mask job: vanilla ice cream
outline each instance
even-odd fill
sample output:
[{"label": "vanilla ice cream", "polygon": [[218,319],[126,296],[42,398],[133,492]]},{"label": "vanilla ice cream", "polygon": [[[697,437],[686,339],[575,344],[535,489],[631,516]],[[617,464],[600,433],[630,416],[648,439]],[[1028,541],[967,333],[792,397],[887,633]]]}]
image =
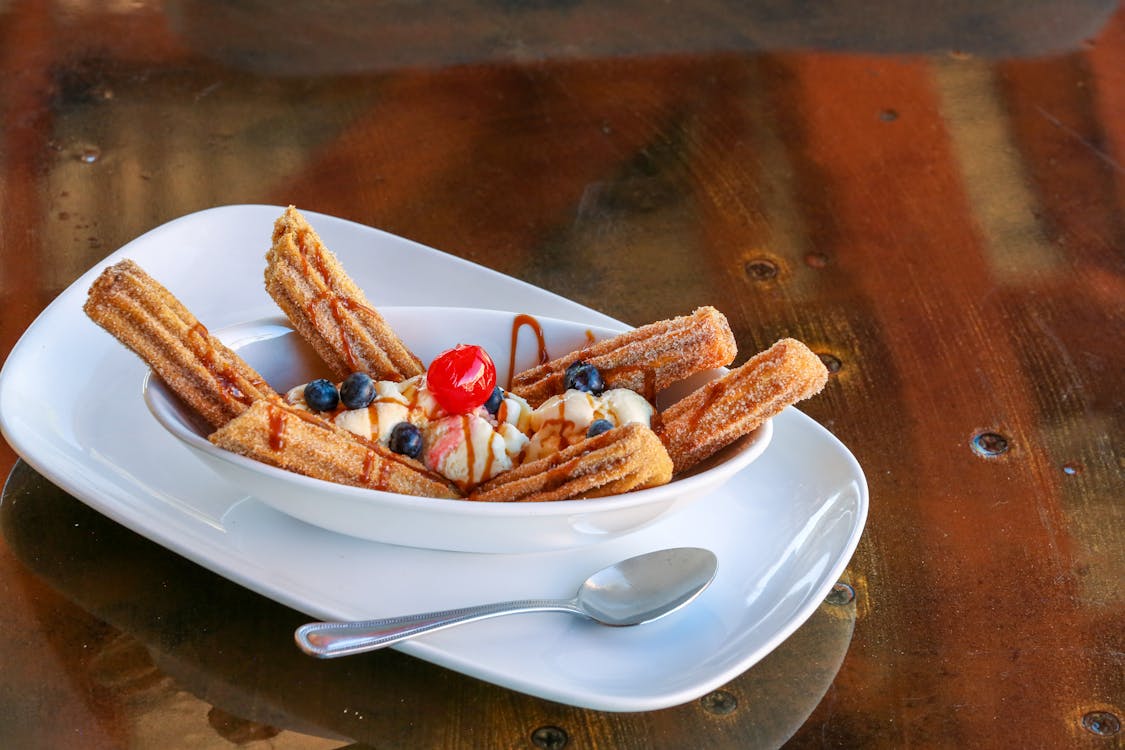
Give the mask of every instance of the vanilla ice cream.
[{"label": "vanilla ice cream", "polygon": [[626,389],[611,389],[598,396],[582,391],[571,389],[562,394],[550,398],[531,413],[530,420],[531,436],[524,460],[531,461],[558,451],[585,438],[589,425],[599,419],[606,419],[616,427],[633,422],[638,422],[650,427],[655,409],[649,402],[636,392]]}]

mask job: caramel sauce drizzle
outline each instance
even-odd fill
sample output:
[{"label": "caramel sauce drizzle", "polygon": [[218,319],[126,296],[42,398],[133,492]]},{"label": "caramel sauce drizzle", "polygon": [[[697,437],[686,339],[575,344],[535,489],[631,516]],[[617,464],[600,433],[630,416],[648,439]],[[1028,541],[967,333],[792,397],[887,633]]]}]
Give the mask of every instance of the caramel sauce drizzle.
[{"label": "caramel sauce drizzle", "polygon": [[531,329],[536,338],[538,363],[544,364],[550,361],[542,328],[538,320],[533,316],[526,314],[517,314],[512,323],[508,381],[506,388],[510,391],[515,373],[515,363],[517,346],[521,329],[525,326]]},{"label": "caramel sauce drizzle", "polygon": [[[315,413],[299,409],[285,405],[277,408],[283,408],[286,413],[301,419],[307,423],[321,429],[326,429],[326,421],[321,418]],[[332,420],[326,420],[330,423]]]},{"label": "caramel sauce drizzle", "polygon": [[543,485],[543,491],[549,491],[557,489],[564,484],[570,477],[577,460],[572,460],[549,470]]},{"label": "caramel sauce drizzle", "polygon": [[306,306],[306,313],[308,317],[315,320],[318,306],[322,303],[326,303],[338,333],[341,343],[342,352],[349,368],[353,371],[361,369],[357,358],[354,352],[350,341],[345,333],[343,313],[341,309],[341,302],[349,302],[348,298],[341,297],[332,290],[327,290],[310,300]]},{"label": "caramel sauce drizzle", "polygon": [[571,477],[575,467],[583,456],[574,457],[563,461],[559,460],[559,453],[554,453],[551,458],[543,480],[543,491],[550,491],[556,489],[566,483]]},{"label": "caramel sauce drizzle", "polygon": [[[361,472],[360,483],[376,490],[387,490],[389,485],[389,477],[391,468],[390,461],[380,457],[373,447],[368,447],[364,457],[364,461]],[[378,474],[373,479],[374,469],[378,465]]]},{"label": "caramel sauce drizzle", "polygon": [[565,460],[560,459],[560,453],[553,454],[549,461],[549,465],[544,480],[543,491],[549,491],[554,490],[560,487],[570,480],[576,467],[584,458],[592,453],[603,449],[613,444],[616,440],[612,436],[615,432],[611,431],[589,439],[588,444],[590,448],[582,454]]},{"label": "caramel sauce drizzle", "polygon": [[723,380],[714,381],[702,404],[693,412],[689,421],[689,431],[693,431],[697,429],[702,418],[709,410],[711,406],[722,397],[727,389],[727,385]]},{"label": "caramel sauce drizzle", "polygon": [[310,319],[316,319],[316,311],[321,302],[327,304],[341,342],[344,355],[350,370],[357,371],[363,369],[362,364],[357,357],[346,334],[343,310],[377,316],[377,311],[328,285],[331,277],[322,252],[315,252],[309,241],[308,231],[300,231],[297,236],[297,243],[300,256],[304,265],[304,275],[310,276],[310,256],[318,274],[325,281],[326,289],[309,301],[306,306],[306,313]]},{"label": "caramel sauce drizzle", "polygon": [[558,431],[559,443],[558,450],[562,450],[572,444],[568,438],[567,433],[572,432],[576,427],[576,423],[565,418],[565,401],[560,401],[557,405],[557,416],[550,419],[544,420],[538,432],[542,432],[553,426],[558,426]]},{"label": "caramel sauce drizzle", "polygon": [[[361,483],[373,489],[387,491],[390,483],[391,461],[377,452],[374,446],[369,446],[365,454],[360,479]],[[374,470],[378,465],[378,473],[373,478]]]},{"label": "caramel sauce drizzle", "polygon": [[389,486],[389,482],[391,467],[391,462],[387,460],[383,460],[380,464],[380,468],[378,478],[377,477],[375,488],[382,490],[387,490]]},{"label": "caramel sauce drizzle", "polygon": [[495,454],[490,450],[486,458],[484,471],[481,476],[482,479],[491,475],[495,459]]},{"label": "caramel sauce drizzle", "polygon": [[471,485],[474,481],[475,452],[471,434],[471,422],[469,414],[463,414],[462,419],[463,441],[466,448],[466,460],[468,472],[468,476],[467,483]]},{"label": "caramel sauce drizzle", "polygon": [[491,447],[491,443],[487,446],[488,450],[485,456],[483,471],[478,475],[474,472],[476,461],[476,453],[472,437],[471,422],[471,414],[465,414],[461,416],[462,421],[463,441],[466,451],[466,462],[469,474],[465,480],[453,482],[464,492],[468,493],[474,487],[491,475],[496,456]]},{"label": "caramel sauce drizzle", "polygon": [[217,348],[211,343],[209,331],[202,323],[196,322],[189,331],[189,337],[194,336],[199,337],[200,343],[193,347],[201,363],[215,379],[220,388],[221,395],[229,402],[233,401],[248,405],[253,402],[254,397],[243,392],[238,385],[239,379],[244,380],[255,387],[262,388],[265,384],[261,382],[242,377],[240,373],[227,362],[216,361]]},{"label": "caramel sauce drizzle", "polygon": [[360,479],[361,483],[367,485],[371,485],[371,480],[372,470],[377,457],[373,449],[368,448],[365,454]]},{"label": "caramel sauce drizzle", "polygon": [[285,446],[285,434],[287,422],[287,412],[270,402],[269,407],[269,423],[270,427],[269,444],[272,450],[277,451],[281,451]]},{"label": "caramel sauce drizzle", "polygon": [[408,417],[413,416],[422,407],[419,405],[420,393],[420,388],[414,388],[411,393],[411,396],[408,405]]}]

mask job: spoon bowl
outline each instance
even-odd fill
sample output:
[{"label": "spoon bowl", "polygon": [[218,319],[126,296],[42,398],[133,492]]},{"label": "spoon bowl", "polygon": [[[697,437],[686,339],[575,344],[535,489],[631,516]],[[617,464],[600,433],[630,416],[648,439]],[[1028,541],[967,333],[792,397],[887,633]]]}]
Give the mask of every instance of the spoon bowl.
[{"label": "spoon bowl", "polygon": [[419,635],[473,621],[517,613],[555,611],[581,615],[601,624],[616,627],[639,625],[664,617],[688,604],[710,585],[717,571],[717,558],[710,550],[685,547],[659,550],[632,557],[597,571],[584,581],[572,599],[532,599],[511,601],[433,612],[354,622],[316,622],[302,625],[294,633],[297,646],[306,653],[324,659],[360,653],[386,647]]}]

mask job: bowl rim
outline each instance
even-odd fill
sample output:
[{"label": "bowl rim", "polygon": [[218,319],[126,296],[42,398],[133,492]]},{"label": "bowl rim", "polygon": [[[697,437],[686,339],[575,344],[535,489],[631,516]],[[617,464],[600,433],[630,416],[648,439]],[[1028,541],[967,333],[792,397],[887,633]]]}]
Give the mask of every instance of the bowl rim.
[{"label": "bowl rim", "polygon": [[[748,443],[727,461],[696,473],[691,473],[660,486],[605,497],[533,502],[481,502],[460,498],[439,498],[409,495],[336,483],[304,475],[274,466],[219,448],[181,419],[176,406],[189,410],[154,371],[147,369],[142,385],[142,395],[149,412],[164,429],[183,443],[208,457],[222,461],[242,470],[263,475],[273,481],[284,482],[307,488],[310,493],[331,493],[352,501],[389,506],[408,511],[434,511],[457,515],[512,517],[531,516],[553,516],[622,510],[681,495],[687,496],[706,488],[719,486],[758,458],[770,444],[773,432],[772,420],[766,420],[755,430],[738,440]],[[283,315],[269,315],[230,324],[211,332],[222,341],[223,334],[236,330],[268,325],[285,327],[296,333],[290,321]],[[414,306],[380,306],[380,311],[442,310],[454,315],[456,311],[470,311],[474,314],[511,316],[518,313],[494,309],[418,305]],[[539,321],[614,334],[621,331],[546,316],[533,316]],[[728,370],[724,368],[714,368],[720,373]]]}]

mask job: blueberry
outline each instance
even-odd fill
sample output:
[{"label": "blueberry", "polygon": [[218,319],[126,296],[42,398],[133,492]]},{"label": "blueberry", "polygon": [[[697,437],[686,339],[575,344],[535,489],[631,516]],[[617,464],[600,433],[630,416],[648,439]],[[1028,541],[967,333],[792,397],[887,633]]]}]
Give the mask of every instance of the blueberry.
[{"label": "blueberry", "polygon": [[422,434],[419,428],[410,422],[400,422],[393,427],[388,438],[388,447],[393,452],[417,459],[421,454],[423,446]]},{"label": "blueberry", "polygon": [[589,424],[586,435],[588,439],[613,429],[614,425],[612,422],[606,419],[598,419]]},{"label": "blueberry", "polygon": [[489,413],[496,415],[502,403],[504,396],[502,389],[498,386],[496,386],[489,398],[485,401],[484,406]]},{"label": "blueberry", "polygon": [[347,409],[358,409],[367,407],[374,399],[376,393],[374,382],[370,376],[361,372],[356,372],[348,376],[341,385],[340,392],[340,398]]},{"label": "blueberry", "polygon": [[574,389],[590,393],[594,395],[600,395],[604,389],[604,383],[601,375],[596,367],[579,359],[567,367],[564,376],[564,385],[566,389]]},{"label": "blueberry", "polygon": [[304,398],[307,406],[314,411],[325,412],[334,410],[339,402],[339,393],[335,385],[327,379],[320,378],[309,382],[304,388]]}]

